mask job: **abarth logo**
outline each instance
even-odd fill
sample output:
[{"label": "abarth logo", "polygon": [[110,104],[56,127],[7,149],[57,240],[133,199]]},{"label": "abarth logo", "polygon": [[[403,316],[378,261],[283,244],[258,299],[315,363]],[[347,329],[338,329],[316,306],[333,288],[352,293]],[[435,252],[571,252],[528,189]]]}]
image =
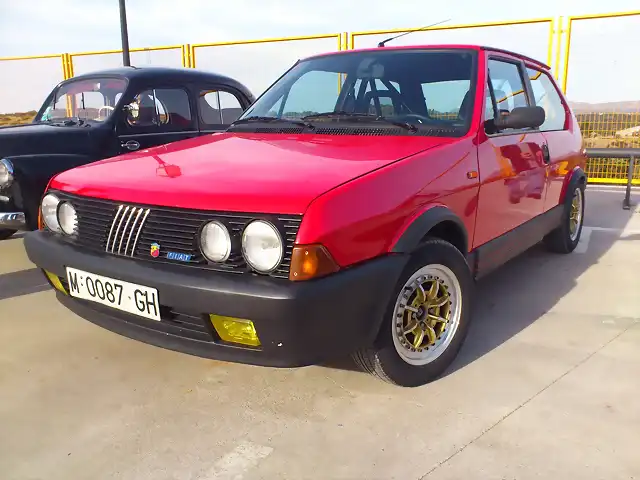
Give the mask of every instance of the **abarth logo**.
[{"label": "abarth logo", "polygon": [[154,258],[155,258],[159,257],[160,253],[160,245],[157,243],[152,243],[151,246],[150,251],[150,255]]}]

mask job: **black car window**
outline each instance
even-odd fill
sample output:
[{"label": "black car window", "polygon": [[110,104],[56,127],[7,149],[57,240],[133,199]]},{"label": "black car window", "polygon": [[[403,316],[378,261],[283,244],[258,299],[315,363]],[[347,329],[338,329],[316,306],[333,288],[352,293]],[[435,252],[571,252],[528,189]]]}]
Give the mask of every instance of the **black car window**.
[{"label": "black car window", "polygon": [[129,129],[160,129],[164,131],[180,131],[192,129],[192,119],[188,93],[182,89],[151,89],[144,91],[137,95],[127,107],[126,124]]},{"label": "black car window", "polygon": [[243,111],[241,103],[235,95],[227,91],[217,89],[213,90],[201,90],[199,94],[198,105],[200,116],[200,121],[207,127],[212,127],[225,125],[229,125],[239,118]]}]

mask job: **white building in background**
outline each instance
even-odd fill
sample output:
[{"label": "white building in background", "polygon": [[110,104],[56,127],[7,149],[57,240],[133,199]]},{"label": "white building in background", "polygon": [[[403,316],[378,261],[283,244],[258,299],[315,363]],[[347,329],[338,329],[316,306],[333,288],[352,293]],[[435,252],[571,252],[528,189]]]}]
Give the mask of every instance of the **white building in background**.
[{"label": "white building in background", "polygon": [[618,131],[615,134],[616,137],[633,137],[640,136],[640,125]]}]

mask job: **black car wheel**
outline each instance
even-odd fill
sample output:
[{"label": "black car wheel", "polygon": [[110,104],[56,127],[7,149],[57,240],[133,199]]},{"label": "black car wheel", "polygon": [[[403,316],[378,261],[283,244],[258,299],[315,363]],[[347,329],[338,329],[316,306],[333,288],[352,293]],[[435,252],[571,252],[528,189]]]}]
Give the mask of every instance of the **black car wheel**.
[{"label": "black car wheel", "polygon": [[450,243],[437,239],[431,239],[416,253],[401,276],[389,305],[378,337],[371,347],[360,350],[353,355],[354,360],[363,370],[391,383],[407,387],[421,386],[434,380],[442,374],[455,358],[463,343],[468,329],[473,281],[469,267],[463,255]]},{"label": "black car wheel", "polygon": [[567,198],[563,210],[561,224],[544,238],[544,244],[552,252],[565,254],[573,252],[579,242],[582,230],[583,224],[585,205],[585,185],[581,182],[572,191],[567,193]]}]

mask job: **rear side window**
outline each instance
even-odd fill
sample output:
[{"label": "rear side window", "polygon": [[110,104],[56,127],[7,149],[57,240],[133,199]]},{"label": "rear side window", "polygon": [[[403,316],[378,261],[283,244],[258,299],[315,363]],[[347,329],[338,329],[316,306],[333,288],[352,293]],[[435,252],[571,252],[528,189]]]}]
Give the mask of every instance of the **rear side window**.
[{"label": "rear side window", "polygon": [[209,126],[220,125],[228,125],[236,121],[243,112],[242,105],[236,96],[229,92],[221,90],[202,90],[199,95],[199,102],[200,118],[203,123]]},{"label": "rear side window", "polygon": [[188,95],[186,91],[181,89],[154,89],[144,91],[137,95],[129,106],[126,120],[129,126],[135,128],[143,128],[156,127],[166,131],[173,131],[188,130],[191,126],[191,114]]},{"label": "rear side window", "polygon": [[545,122],[540,128],[541,131],[546,131],[563,130],[565,126],[566,116],[566,112],[559,93],[546,73],[529,67],[527,71],[531,84],[536,105],[542,107],[545,111]]}]

